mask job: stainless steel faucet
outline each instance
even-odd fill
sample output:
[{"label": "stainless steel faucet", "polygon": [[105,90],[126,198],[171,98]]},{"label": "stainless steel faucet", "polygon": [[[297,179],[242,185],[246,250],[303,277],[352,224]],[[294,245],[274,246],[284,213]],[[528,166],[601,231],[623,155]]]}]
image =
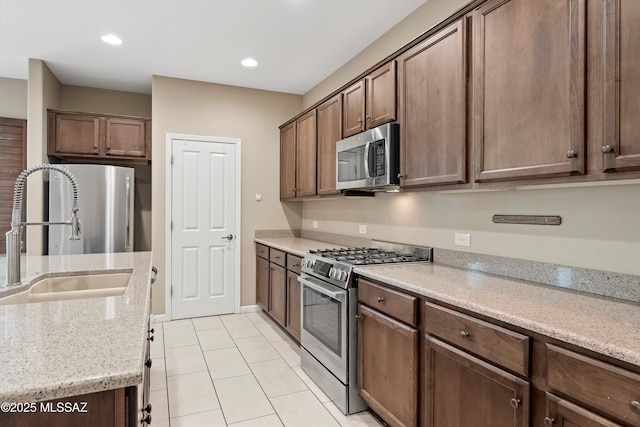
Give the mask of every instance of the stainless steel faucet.
[{"label": "stainless steel faucet", "polygon": [[[33,225],[71,225],[71,233],[70,240],[80,240],[80,222],[77,215],[78,209],[78,186],[76,178],[68,171],[62,167],[50,164],[42,164],[27,169],[20,173],[16,181],[14,188],[11,228],[5,235],[6,239],[7,286],[17,285],[21,283],[21,257],[20,257],[22,246],[22,227]],[[24,189],[28,176],[39,170],[52,170],[60,172],[69,179],[73,188],[73,196],[71,214],[71,219],[66,222],[22,222],[22,210]]]}]

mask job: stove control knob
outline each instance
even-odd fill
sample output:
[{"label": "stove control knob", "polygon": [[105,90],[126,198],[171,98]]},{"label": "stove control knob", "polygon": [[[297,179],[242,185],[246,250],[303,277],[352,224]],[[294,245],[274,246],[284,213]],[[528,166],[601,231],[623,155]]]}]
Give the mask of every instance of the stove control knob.
[{"label": "stove control knob", "polygon": [[339,272],[336,268],[332,267],[329,271],[329,278],[335,279],[336,277],[337,279],[337,273],[339,276]]},{"label": "stove control knob", "polygon": [[342,281],[346,281],[348,275],[347,272],[343,271],[340,274],[340,280]]}]

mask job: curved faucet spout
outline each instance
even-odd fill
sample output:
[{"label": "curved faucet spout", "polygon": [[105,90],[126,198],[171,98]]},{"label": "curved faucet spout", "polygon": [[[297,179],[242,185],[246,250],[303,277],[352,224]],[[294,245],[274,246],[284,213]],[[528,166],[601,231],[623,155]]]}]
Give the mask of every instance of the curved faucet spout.
[{"label": "curved faucet spout", "polygon": [[49,164],[42,164],[27,169],[20,173],[15,183],[13,199],[11,229],[6,235],[7,278],[7,285],[15,285],[20,284],[21,279],[20,268],[20,255],[22,247],[22,226],[35,225],[44,225],[55,224],[46,222],[30,223],[22,222],[22,210],[25,184],[28,177],[33,173],[40,170],[53,170],[59,172],[68,178],[71,183],[73,191],[73,196],[71,214],[71,219],[66,222],[57,223],[71,226],[71,240],[80,240],[80,222],[77,215],[78,211],[78,184],[76,178],[67,170],[60,166]]}]

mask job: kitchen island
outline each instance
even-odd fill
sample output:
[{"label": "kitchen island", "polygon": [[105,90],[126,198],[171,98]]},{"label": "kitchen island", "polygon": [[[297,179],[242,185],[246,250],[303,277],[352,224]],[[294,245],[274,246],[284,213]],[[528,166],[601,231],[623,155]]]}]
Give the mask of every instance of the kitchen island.
[{"label": "kitchen island", "polygon": [[[150,302],[151,252],[49,256],[23,256],[23,285],[10,289],[0,289],[0,298],[29,288],[30,284],[43,277],[124,272],[132,272],[124,294],[115,296],[0,306],[0,364],[2,371],[0,378],[0,402],[38,402],[136,386],[142,384],[147,351]],[[5,282],[5,268],[0,273],[0,284]]]}]

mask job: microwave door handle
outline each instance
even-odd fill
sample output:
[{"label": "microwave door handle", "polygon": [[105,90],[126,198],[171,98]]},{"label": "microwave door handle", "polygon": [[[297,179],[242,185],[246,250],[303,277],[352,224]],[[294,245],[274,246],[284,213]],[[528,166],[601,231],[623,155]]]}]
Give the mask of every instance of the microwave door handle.
[{"label": "microwave door handle", "polygon": [[369,153],[371,142],[366,142],[365,146],[364,155],[364,162],[365,176],[368,180],[370,177],[370,172],[369,157]]}]

